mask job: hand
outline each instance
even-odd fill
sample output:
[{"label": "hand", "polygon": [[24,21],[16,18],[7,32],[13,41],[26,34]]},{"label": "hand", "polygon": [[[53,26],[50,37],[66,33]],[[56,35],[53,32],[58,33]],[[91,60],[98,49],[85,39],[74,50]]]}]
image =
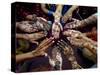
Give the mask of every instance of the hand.
[{"label": "hand", "polygon": [[77,9],[79,7],[74,5],[65,13],[65,14],[62,18],[62,22],[65,23],[72,18],[73,11]]},{"label": "hand", "polygon": [[87,36],[84,36],[81,32],[73,30],[66,30],[68,31],[64,31],[63,34],[63,35],[67,36],[67,38],[70,42],[72,45],[81,46],[86,42],[84,38],[85,37]]},{"label": "hand", "polygon": [[19,38],[27,40],[31,42],[32,43],[36,43],[37,44],[39,43],[35,41],[38,40],[46,36],[46,34],[45,33],[41,31],[41,32],[34,33],[28,34],[18,34],[17,32],[16,37],[17,38]]},{"label": "hand", "polygon": [[49,38],[47,38],[41,42],[39,46],[34,50],[32,52],[33,55],[36,56],[45,55],[46,50],[54,43],[53,39],[55,38],[51,37]]},{"label": "hand", "polygon": [[68,23],[65,24],[64,29],[68,29],[77,28],[79,26],[80,26],[81,21],[76,19],[72,18],[72,22]]},{"label": "hand", "polygon": [[98,44],[94,41],[90,39],[81,33],[81,32],[73,30],[69,30],[62,33],[66,36],[67,36],[67,38],[70,42],[71,44],[75,46],[87,48],[90,52],[96,55],[97,45]]},{"label": "hand", "polygon": [[81,32],[73,30],[68,30],[62,33],[66,36],[67,36],[67,38],[70,42],[72,45],[81,46],[83,44],[84,40],[83,39],[83,34],[82,36]]},{"label": "hand", "polygon": [[67,11],[66,15],[63,16],[62,19],[61,19],[63,23],[66,23],[69,19],[70,21],[72,17],[72,13],[68,12]]},{"label": "hand", "polygon": [[89,43],[95,46],[97,46],[97,43],[94,41],[85,36],[84,34],[78,31],[74,30],[66,30],[68,31],[64,31],[63,34],[63,36],[64,34],[67,38],[71,43],[71,44],[75,45],[79,45],[80,46],[86,43]]},{"label": "hand", "polygon": [[[61,41],[58,41],[57,45],[64,50],[64,53],[69,60],[70,61],[74,61],[75,59],[74,54],[74,52],[71,46],[67,44],[64,40],[59,40]],[[71,60],[69,59],[72,55],[74,58],[74,59]]]},{"label": "hand", "polygon": [[63,40],[61,40],[56,44],[64,50],[64,53],[66,57],[71,63],[73,69],[83,68],[77,63],[77,61],[74,55],[74,52],[70,45],[69,45]]},{"label": "hand", "polygon": [[55,39],[58,39],[61,31],[62,29],[62,27],[60,23],[56,22],[54,24],[53,22],[52,30],[52,34]]},{"label": "hand", "polygon": [[29,33],[38,31],[36,27],[35,29],[31,24],[30,25],[28,21],[24,21],[20,22],[16,22],[16,27],[25,32],[28,32]]}]

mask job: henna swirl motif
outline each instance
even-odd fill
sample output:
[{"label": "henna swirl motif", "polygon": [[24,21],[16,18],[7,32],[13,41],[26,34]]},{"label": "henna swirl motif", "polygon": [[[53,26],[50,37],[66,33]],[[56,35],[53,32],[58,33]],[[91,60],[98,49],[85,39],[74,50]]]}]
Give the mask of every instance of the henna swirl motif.
[{"label": "henna swirl motif", "polygon": [[[48,57],[50,66],[54,69],[57,70],[62,70],[62,67],[63,59],[61,51],[62,51],[65,56],[71,64],[72,69],[79,69],[83,68],[77,60],[75,55],[74,50],[72,47],[73,46],[78,47],[82,47],[83,49],[83,55],[90,60],[92,60],[95,64],[97,61],[97,42],[92,40],[91,39],[87,37],[88,35],[89,37],[90,33],[83,33],[77,30],[78,29],[79,29],[92,24],[96,24],[97,22],[97,16],[94,14],[85,19],[81,20],[80,20],[73,18],[72,17],[73,11],[77,9],[79,7],[77,6],[73,6],[62,16],[61,12],[62,12],[63,5],[57,5],[56,10],[57,11],[53,12],[45,8],[45,4],[42,4],[41,7],[43,11],[47,14],[49,13],[49,14],[53,15],[54,19],[54,21],[51,27],[47,20],[41,17],[37,17],[35,14],[26,16],[27,21],[17,22],[16,23],[16,27],[26,33],[16,33],[16,39],[24,39],[29,41],[29,42],[37,44],[37,47],[33,50],[30,52],[24,54],[18,55],[16,55],[16,62],[18,62],[34,58],[35,57],[41,56],[45,56]],[[52,47],[51,54],[51,56],[47,53],[49,47]],[[60,22],[60,19],[63,23],[64,21],[64,28]],[[63,39],[64,38],[70,42],[70,44]],[[72,21],[67,23],[68,20],[72,20]],[[91,34],[97,33],[93,31],[93,33]],[[48,33],[50,32],[50,34],[48,37]],[[41,39],[43,40],[41,41],[37,42]],[[62,35],[60,38],[60,34]],[[50,30],[51,28],[51,32]]]}]

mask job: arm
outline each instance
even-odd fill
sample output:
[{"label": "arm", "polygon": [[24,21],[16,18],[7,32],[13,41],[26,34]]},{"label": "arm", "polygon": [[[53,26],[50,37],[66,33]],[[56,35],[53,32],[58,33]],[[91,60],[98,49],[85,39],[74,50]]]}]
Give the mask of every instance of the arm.
[{"label": "arm", "polygon": [[75,20],[71,22],[66,24],[65,24],[64,28],[66,29],[67,28],[73,29],[71,28],[76,29],[82,28],[89,25],[96,25],[97,23],[97,15],[94,14],[92,15],[87,18],[83,20],[80,20],[82,21],[75,19],[77,20],[73,19]]},{"label": "arm", "polygon": [[48,10],[47,8],[46,10],[46,5],[45,4],[41,4],[41,9],[47,14],[53,14],[53,12]]},{"label": "arm", "polygon": [[53,38],[48,38],[44,40],[43,40],[37,48],[31,52],[26,53],[24,54],[16,55],[16,61],[17,63],[23,61],[33,58],[39,56],[45,55],[46,50],[54,43]]},{"label": "arm", "polygon": [[71,46],[68,45],[64,40],[60,40],[57,44],[58,44],[58,46],[62,48],[64,51],[64,53],[67,59],[69,60],[71,64],[73,69],[78,69],[82,68],[78,63],[74,54],[74,52]]},{"label": "arm", "polygon": [[38,33],[28,34],[18,34],[17,32],[16,37],[16,38],[20,38],[23,39],[28,40],[33,43],[37,40],[38,40],[46,36],[47,35],[43,32],[36,32]]},{"label": "arm", "polygon": [[36,57],[37,56],[33,56],[32,52],[29,52],[27,53],[16,55],[16,63],[29,59]]},{"label": "arm", "polygon": [[73,11],[77,9],[79,7],[74,5],[65,13],[65,14],[62,18],[63,23],[66,23],[68,19],[70,19],[72,17]]},{"label": "arm", "polygon": [[97,42],[94,41],[90,39],[80,32],[78,31],[72,30],[68,30],[63,33],[63,34],[68,37],[66,37],[70,42],[71,44],[78,47],[87,48],[92,54],[96,56],[97,54]]},{"label": "arm", "polygon": [[41,4],[41,9],[46,13],[47,13],[49,12],[50,11],[45,8],[46,7],[45,4]]},{"label": "arm", "polygon": [[94,14],[85,19],[80,21],[80,22],[77,26],[76,28],[82,28],[89,25],[96,25],[97,23],[97,15]]}]

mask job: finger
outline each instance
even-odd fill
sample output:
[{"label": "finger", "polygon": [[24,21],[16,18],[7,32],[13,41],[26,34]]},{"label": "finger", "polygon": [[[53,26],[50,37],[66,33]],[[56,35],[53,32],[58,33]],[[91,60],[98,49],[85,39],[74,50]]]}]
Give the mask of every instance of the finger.
[{"label": "finger", "polygon": [[63,35],[68,36],[72,36],[73,32],[75,33],[75,31],[73,30],[67,30],[63,32]]},{"label": "finger", "polygon": [[34,40],[34,41],[42,38],[45,37],[45,36],[46,35],[41,32],[37,32],[39,33],[30,34],[26,35],[29,37],[28,40]]},{"label": "finger", "polygon": [[71,46],[70,46],[63,40],[61,40],[61,41],[65,47],[64,51],[65,55],[66,53],[69,54],[73,54],[73,50],[72,50]]},{"label": "finger", "polygon": [[46,39],[42,41],[43,42],[39,45],[38,49],[39,48],[43,47],[49,43],[50,43],[51,40],[52,42],[52,38],[46,38]]},{"label": "finger", "polygon": [[73,38],[69,37],[66,38],[70,41],[70,42],[72,45],[77,46],[83,46],[84,41],[80,39]]},{"label": "finger", "polygon": [[64,35],[68,37],[73,37],[78,38],[82,38],[83,36],[81,32],[73,30],[66,30],[68,31],[64,31],[63,34]]},{"label": "finger", "polygon": [[46,39],[42,41],[38,47],[35,49],[37,50],[41,49],[44,45],[44,44],[48,39],[47,37]]},{"label": "finger", "polygon": [[40,44],[36,41],[32,40],[30,40],[30,42],[35,43],[36,45]]},{"label": "finger", "polygon": [[[50,46],[47,44],[47,41],[45,41],[44,44],[43,44],[37,48],[38,50],[46,47],[46,45]],[[48,40],[48,39],[47,38],[47,40]],[[50,43],[50,42],[49,41],[49,43]]]},{"label": "finger", "polygon": [[98,53],[96,53],[97,51],[96,52],[97,49],[98,48],[93,45],[89,43],[84,43],[84,47],[88,49],[90,51],[95,55]]},{"label": "finger", "polygon": [[57,42],[63,46],[65,46],[65,45],[61,40]]},{"label": "finger", "polygon": [[64,46],[63,46],[59,43],[57,43],[58,46],[64,50]]},{"label": "finger", "polygon": [[48,38],[44,43],[43,46],[47,45],[48,44],[53,41],[54,37],[52,37]]},{"label": "finger", "polygon": [[52,42],[43,47],[42,46],[42,50],[46,51],[55,41],[52,41]]},{"label": "finger", "polygon": [[65,41],[61,39],[61,43],[62,41],[64,45],[65,44],[67,47],[68,45]]},{"label": "finger", "polygon": [[40,48],[42,49],[38,49],[39,53],[40,52],[42,51],[44,54],[48,48],[55,42],[53,41],[48,45],[47,46]]},{"label": "finger", "polygon": [[70,51],[69,48],[65,46],[64,48],[61,44],[58,43],[58,46],[62,48],[64,50],[64,54],[67,55],[69,52]]},{"label": "finger", "polygon": [[34,32],[38,31],[38,29],[32,28],[32,30],[30,31]]}]

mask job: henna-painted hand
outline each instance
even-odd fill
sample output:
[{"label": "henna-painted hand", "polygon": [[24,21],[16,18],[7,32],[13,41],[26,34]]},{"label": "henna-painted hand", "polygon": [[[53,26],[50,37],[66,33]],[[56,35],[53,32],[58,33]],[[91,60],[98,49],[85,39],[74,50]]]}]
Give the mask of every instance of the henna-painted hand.
[{"label": "henna-painted hand", "polygon": [[52,30],[52,36],[56,39],[58,39],[60,37],[60,33],[62,29],[62,26],[57,22],[55,23],[53,23]]},{"label": "henna-painted hand", "polygon": [[82,46],[86,43],[89,43],[95,46],[97,45],[96,42],[90,39],[80,32],[75,30],[66,30],[68,31],[64,31],[63,34],[63,35],[67,36],[67,38],[70,42],[72,45],[81,46]]},{"label": "henna-painted hand", "polygon": [[71,20],[74,9],[75,10],[79,7],[74,5],[64,14],[64,16],[62,18],[62,22],[65,23],[69,20]]},{"label": "henna-painted hand", "polygon": [[61,40],[56,44],[64,50],[64,53],[66,57],[71,63],[73,69],[77,69],[82,68],[78,63],[74,55],[74,52],[71,46],[67,44],[64,40]]},{"label": "henna-painted hand", "polygon": [[66,16],[64,15],[61,20],[64,24],[65,23],[69,20],[71,20],[72,16],[72,13],[67,12],[67,15]]},{"label": "henna-painted hand", "polygon": [[36,27],[35,29],[30,23],[29,25],[28,21],[21,21],[23,22],[18,22],[16,23],[16,27],[25,32],[28,32],[29,33],[38,31]]},{"label": "henna-painted hand", "polygon": [[73,30],[68,30],[62,33],[66,36],[67,36],[67,38],[70,42],[72,45],[81,47],[86,48],[92,53],[96,55],[97,47],[97,43],[94,41],[90,39],[81,33],[81,32]]},{"label": "henna-painted hand", "polygon": [[64,29],[69,29],[76,28],[80,25],[81,21],[76,19],[72,18],[72,22],[70,22],[66,24],[65,23]]}]

